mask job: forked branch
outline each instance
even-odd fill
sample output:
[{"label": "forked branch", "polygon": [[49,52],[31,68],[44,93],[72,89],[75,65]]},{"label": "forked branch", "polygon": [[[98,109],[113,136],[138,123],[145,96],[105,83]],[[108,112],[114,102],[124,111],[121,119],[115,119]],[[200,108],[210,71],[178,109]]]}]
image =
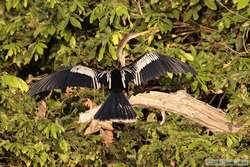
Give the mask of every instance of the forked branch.
[{"label": "forked branch", "polygon": [[[237,127],[231,124],[229,120],[226,119],[226,113],[219,109],[213,107],[203,102],[196,99],[189,95],[185,91],[181,90],[174,93],[167,93],[152,91],[148,93],[143,93],[135,95],[137,96],[132,96],[129,100],[132,105],[135,106],[149,108],[153,108],[158,110],[162,112],[170,112],[178,114],[193,121],[194,122],[206,127],[212,131],[225,132],[229,132],[234,133],[239,131],[241,127]],[[100,106],[97,107],[80,114],[79,122],[90,122],[93,118],[95,114],[98,110]]]}]

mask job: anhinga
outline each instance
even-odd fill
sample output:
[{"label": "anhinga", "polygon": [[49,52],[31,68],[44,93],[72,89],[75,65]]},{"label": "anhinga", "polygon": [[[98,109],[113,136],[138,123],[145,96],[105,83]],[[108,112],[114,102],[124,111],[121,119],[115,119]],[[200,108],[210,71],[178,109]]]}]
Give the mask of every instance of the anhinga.
[{"label": "anhinga", "polygon": [[144,55],[136,61],[130,64],[119,69],[115,69],[111,71],[103,71],[99,72],[92,69],[84,66],[78,65],[68,68],[62,70],[51,74],[32,84],[29,93],[31,96],[39,93],[57,88],[62,89],[66,88],[68,86],[76,86],[92,88],[99,89],[102,87],[106,87],[111,91],[107,99],[101,107],[94,117],[94,119],[102,121],[133,121],[136,119],[136,115],[126,96],[123,94],[123,90],[127,89],[129,81],[137,85],[140,85],[154,78],[167,72],[176,72],[181,73],[186,72],[190,72],[195,76],[195,70],[189,65],[175,58],[166,56],[155,52],[149,52]]}]

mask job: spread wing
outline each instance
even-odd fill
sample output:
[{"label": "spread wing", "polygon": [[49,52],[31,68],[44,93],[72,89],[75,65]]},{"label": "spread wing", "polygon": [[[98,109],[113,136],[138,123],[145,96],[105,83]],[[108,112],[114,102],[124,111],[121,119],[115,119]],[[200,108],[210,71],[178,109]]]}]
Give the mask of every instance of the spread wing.
[{"label": "spread wing", "polygon": [[157,76],[161,75],[167,72],[182,73],[187,72],[191,72],[194,76],[197,72],[189,65],[175,58],[167,56],[154,52],[149,52],[144,55],[137,61],[121,69],[123,72],[124,70],[125,82],[127,83],[131,81],[133,81],[136,85],[140,85],[143,83],[153,79]]},{"label": "spread wing", "polygon": [[51,74],[32,84],[30,88],[28,93],[32,96],[36,94],[58,88],[59,89],[63,89],[67,87],[68,86],[78,86],[83,87],[94,88],[99,89],[100,88],[102,83],[99,81],[104,79],[103,78],[98,76],[99,73],[87,67],[79,65],[61,70]]}]

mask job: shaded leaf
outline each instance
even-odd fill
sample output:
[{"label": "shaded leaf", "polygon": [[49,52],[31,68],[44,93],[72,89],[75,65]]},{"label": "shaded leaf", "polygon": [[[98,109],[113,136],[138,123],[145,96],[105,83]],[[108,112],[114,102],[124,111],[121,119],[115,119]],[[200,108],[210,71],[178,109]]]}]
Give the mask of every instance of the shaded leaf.
[{"label": "shaded leaf", "polygon": [[81,23],[74,17],[70,17],[70,22],[73,26],[78,28],[81,29],[82,29]]},{"label": "shaded leaf", "polygon": [[213,10],[217,10],[217,6],[216,5],[215,0],[204,0],[206,6],[211,9]]},{"label": "shaded leaf", "polygon": [[236,51],[240,51],[242,49],[243,45],[243,41],[242,36],[238,36],[235,41],[235,43]]}]

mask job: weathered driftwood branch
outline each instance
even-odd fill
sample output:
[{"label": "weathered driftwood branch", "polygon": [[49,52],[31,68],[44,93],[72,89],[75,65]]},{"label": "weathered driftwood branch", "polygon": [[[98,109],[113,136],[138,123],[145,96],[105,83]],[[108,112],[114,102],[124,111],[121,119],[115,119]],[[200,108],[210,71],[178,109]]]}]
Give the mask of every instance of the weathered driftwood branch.
[{"label": "weathered driftwood branch", "polygon": [[[208,128],[213,131],[226,132],[233,132],[231,133],[237,132],[240,128],[233,125],[225,118],[226,114],[219,109],[213,107],[205,103],[194,98],[186,93],[186,92],[182,90],[175,93],[167,93],[152,91],[148,93],[137,94],[136,96],[132,96],[129,100],[133,106],[141,106],[149,108],[153,108],[157,109],[162,112],[166,112],[165,111],[174,113],[179,114],[199,124]],[[90,122],[95,114],[98,110],[100,106],[97,107],[80,114],[79,122]]]}]

